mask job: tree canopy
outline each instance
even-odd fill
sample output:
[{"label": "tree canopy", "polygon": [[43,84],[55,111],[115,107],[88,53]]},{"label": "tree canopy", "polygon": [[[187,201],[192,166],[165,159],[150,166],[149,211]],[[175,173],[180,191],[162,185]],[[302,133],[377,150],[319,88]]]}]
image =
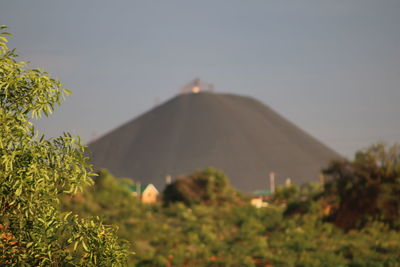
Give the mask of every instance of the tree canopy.
[{"label": "tree canopy", "polygon": [[241,202],[240,194],[230,186],[227,178],[223,172],[208,167],[207,169],[193,173],[187,176],[183,176],[167,186],[164,191],[164,202],[167,204],[175,202],[182,202],[188,205],[197,204],[201,203],[210,205],[215,204],[232,203],[232,204]]},{"label": "tree canopy", "polygon": [[[130,257],[129,266],[248,266],[254,267],[279,266],[398,266],[400,245],[400,232],[389,228],[385,223],[375,220],[368,223],[361,228],[347,232],[326,220],[326,208],[330,197],[323,195],[323,186],[314,184],[298,188],[282,187],[271,198],[267,207],[255,208],[249,201],[238,204],[233,200],[218,202],[202,201],[187,203],[180,201],[175,201],[163,206],[159,203],[150,204],[142,203],[127,190],[126,183],[102,170],[95,179],[95,186],[86,188],[83,194],[70,199],[64,199],[67,209],[72,209],[86,217],[92,214],[101,214],[106,223],[116,223],[119,227],[118,234],[134,243],[135,254]],[[200,175],[204,177],[209,170],[187,175],[183,180]]]},{"label": "tree canopy", "polygon": [[379,220],[389,224],[389,225],[400,230],[400,145],[394,145],[390,147],[379,144],[357,153],[353,161],[345,160],[335,161],[325,170],[325,174],[329,177],[329,182],[326,184],[325,197],[329,197],[337,203],[337,208],[332,216],[332,220],[339,226],[346,229],[361,227],[371,220]]},{"label": "tree canopy", "polygon": [[52,139],[47,139],[36,131],[32,121],[44,115],[48,116],[69,92],[58,80],[51,78],[49,74],[39,69],[29,69],[26,62],[18,62],[15,50],[8,49],[6,27],[1,25],[0,30],[0,236],[0,265],[24,266],[112,266],[124,264],[127,252],[124,244],[120,242],[115,234],[115,228],[103,225],[99,219],[82,219],[68,212],[59,212],[59,195],[64,194],[76,194],[84,187],[92,184],[92,170],[88,160],[84,155],[84,148],[78,139],[67,133],[60,137]]}]

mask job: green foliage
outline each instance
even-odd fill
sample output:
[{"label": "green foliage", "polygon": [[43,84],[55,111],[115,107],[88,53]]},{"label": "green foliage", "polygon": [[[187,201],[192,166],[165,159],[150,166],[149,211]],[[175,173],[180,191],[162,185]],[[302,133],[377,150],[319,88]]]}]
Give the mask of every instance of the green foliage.
[{"label": "green foliage", "polygon": [[343,160],[334,162],[325,170],[325,174],[330,177],[330,181],[326,186],[326,196],[337,196],[339,205],[337,210],[333,217],[335,224],[345,229],[364,226],[369,220],[379,220],[387,223],[395,228],[400,229],[400,197],[400,146],[397,145],[387,148],[383,145],[375,145],[368,149],[357,153],[354,161]]},{"label": "green foliage", "polygon": [[232,188],[229,184],[227,178],[224,173],[212,168],[208,168],[202,171],[198,171],[186,177],[182,177],[167,186],[164,191],[164,202],[168,204],[176,202],[182,202],[188,205],[199,204],[201,203],[209,205],[228,203],[237,203],[241,202],[239,193]]},{"label": "green foliage", "polygon": [[299,198],[299,192],[300,194],[299,187],[295,185],[291,185],[289,186],[278,186],[275,191],[273,195],[273,198],[274,202],[288,202],[293,200]]},{"label": "green foliage", "polygon": [[75,194],[86,186],[91,185],[91,167],[84,155],[84,149],[79,140],[68,134],[51,140],[39,136],[31,120],[51,113],[69,91],[63,88],[60,82],[49,77],[47,73],[37,69],[28,69],[25,62],[17,62],[15,51],[8,49],[5,29],[2,25],[0,36],[0,227],[0,265],[21,266],[59,266],[63,265],[78,266],[114,266],[123,264],[126,258],[126,249],[116,238],[114,229],[104,225],[97,220],[86,220],[58,211],[59,194]]},{"label": "green foliage", "polygon": [[[94,188],[88,188],[83,194],[84,200],[69,201],[68,205],[77,205],[78,212],[83,203],[90,203],[93,214],[103,214],[104,219],[114,220],[120,228],[119,234],[134,242],[136,254],[130,258],[130,265],[136,266],[303,266],[398,266],[400,246],[400,232],[389,228],[386,224],[377,221],[367,223],[363,229],[346,232],[325,220],[324,207],[329,204],[321,197],[322,187],[315,185],[308,185],[289,191],[297,194],[288,194],[290,200],[287,204],[287,208],[272,204],[264,208],[256,208],[248,204],[235,205],[223,202],[224,205],[212,205],[208,202],[191,203],[188,205],[183,202],[171,202],[168,206],[141,204],[132,196],[127,197],[123,181],[118,180],[102,170]],[[88,215],[88,209],[80,209]]]},{"label": "green foliage", "polygon": [[87,218],[94,216],[100,216],[102,221],[107,224],[114,225],[118,225],[116,232],[120,238],[130,241],[130,243],[134,243],[135,239],[132,234],[133,224],[137,217],[142,216],[140,208],[140,202],[133,196],[131,191],[125,186],[128,183],[133,183],[129,180],[116,179],[107,170],[100,170],[94,178],[94,186],[86,187],[84,191],[75,195],[62,195],[61,208],[65,211],[71,211],[78,214],[82,217]]}]

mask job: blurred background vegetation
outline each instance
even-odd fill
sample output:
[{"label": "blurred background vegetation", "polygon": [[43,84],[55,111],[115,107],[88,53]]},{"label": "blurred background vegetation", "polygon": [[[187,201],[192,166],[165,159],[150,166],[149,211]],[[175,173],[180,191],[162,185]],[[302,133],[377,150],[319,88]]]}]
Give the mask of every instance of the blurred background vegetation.
[{"label": "blurred background vegetation", "polygon": [[71,197],[63,197],[62,209],[71,210],[83,216],[100,216],[106,223],[117,225],[119,236],[131,242],[131,250],[136,252],[130,259],[130,266],[400,266],[400,222],[399,218],[400,204],[400,151],[399,146],[386,147],[382,145],[377,145],[358,153],[353,161],[345,160],[332,162],[325,171],[325,184],[309,184],[299,187],[295,185],[279,187],[267,201],[267,207],[257,208],[249,204],[252,197],[238,192],[229,185],[229,180],[222,172],[209,168],[177,179],[167,187],[157,204],[142,204],[132,193],[126,183],[135,183],[125,179],[117,179],[105,170],[101,170],[95,180],[95,186],[88,188],[81,194]]}]

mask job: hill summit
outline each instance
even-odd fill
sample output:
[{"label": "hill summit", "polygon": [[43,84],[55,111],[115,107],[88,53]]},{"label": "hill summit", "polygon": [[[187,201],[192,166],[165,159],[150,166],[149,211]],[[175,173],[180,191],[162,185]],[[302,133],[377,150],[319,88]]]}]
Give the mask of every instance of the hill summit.
[{"label": "hill summit", "polygon": [[208,167],[214,167],[225,172],[235,188],[246,192],[269,187],[269,172],[276,172],[277,185],[290,176],[293,183],[300,184],[311,181],[317,181],[322,168],[326,166],[331,159],[339,157],[336,153],[318,141],[262,103],[252,98],[230,94],[202,92],[182,94],[130,121],[88,145],[95,168],[106,168],[118,176],[130,177],[143,183],[154,183],[158,189],[164,188],[166,175],[174,176],[190,173],[196,170]]}]

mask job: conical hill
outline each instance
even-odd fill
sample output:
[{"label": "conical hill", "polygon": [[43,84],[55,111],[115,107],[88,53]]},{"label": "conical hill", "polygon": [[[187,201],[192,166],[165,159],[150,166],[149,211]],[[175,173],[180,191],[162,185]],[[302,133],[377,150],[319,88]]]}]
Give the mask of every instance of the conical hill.
[{"label": "conical hill", "polygon": [[199,93],[197,94],[182,94],[112,131],[89,145],[93,164],[97,168],[106,168],[118,177],[130,177],[143,183],[152,183],[161,190],[165,187],[165,178],[168,174],[173,177],[211,166],[224,171],[228,176],[232,185],[241,191],[248,192],[258,189],[269,188],[269,172],[276,172],[276,184],[283,183],[286,178],[290,177],[293,183],[300,184],[311,181],[317,181],[321,170],[331,159],[339,157],[336,153],[257,100],[251,98],[229,94]]}]

